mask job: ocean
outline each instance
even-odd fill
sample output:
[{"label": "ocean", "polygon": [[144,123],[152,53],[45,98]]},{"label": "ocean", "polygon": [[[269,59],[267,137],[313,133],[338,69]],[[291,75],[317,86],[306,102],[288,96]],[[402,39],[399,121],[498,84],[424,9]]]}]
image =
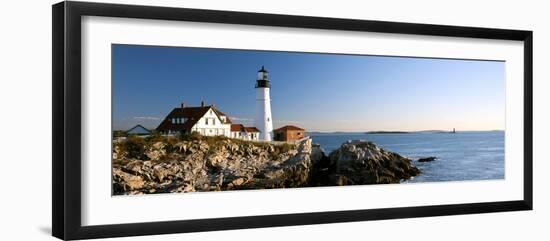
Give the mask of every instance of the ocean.
[{"label": "ocean", "polygon": [[[408,181],[413,183],[420,182],[454,181],[504,179],[504,131],[470,131],[453,133],[437,132],[415,132],[399,134],[376,134],[354,133],[310,133],[313,142],[321,145],[327,155],[347,140],[367,140],[373,142],[382,148],[412,159],[414,164],[422,171],[420,175]],[[433,156],[439,158],[432,162],[417,162],[417,158]]]}]

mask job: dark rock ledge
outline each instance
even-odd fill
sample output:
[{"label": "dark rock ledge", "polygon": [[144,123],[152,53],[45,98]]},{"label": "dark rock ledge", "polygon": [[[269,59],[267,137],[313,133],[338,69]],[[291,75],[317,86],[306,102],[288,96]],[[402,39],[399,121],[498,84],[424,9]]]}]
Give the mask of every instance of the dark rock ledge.
[{"label": "dark rock ledge", "polygon": [[437,160],[437,157],[431,156],[430,157],[426,157],[420,158],[416,161],[420,162],[431,162]]},{"label": "dark rock ledge", "polygon": [[369,184],[380,184],[399,183],[420,174],[420,170],[413,165],[411,160],[396,153],[390,152],[380,148],[372,142],[360,140],[354,140],[342,144],[341,147],[333,151],[327,157],[318,145],[313,147],[312,162],[313,160],[310,182],[310,186],[356,185]]}]

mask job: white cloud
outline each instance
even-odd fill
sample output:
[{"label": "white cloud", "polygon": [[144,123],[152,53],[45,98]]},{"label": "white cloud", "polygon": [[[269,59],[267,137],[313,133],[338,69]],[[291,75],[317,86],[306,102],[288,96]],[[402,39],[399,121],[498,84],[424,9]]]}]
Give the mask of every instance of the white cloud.
[{"label": "white cloud", "polygon": [[136,116],[138,117],[133,117],[133,119],[138,120],[158,120],[162,119],[160,117],[148,116]]},{"label": "white cloud", "polygon": [[[294,124],[298,124],[302,122],[299,121],[287,120],[280,120],[274,119],[274,123]],[[235,117],[230,117],[230,119],[235,121],[250,122],[254,121],[254,119],[253,118]]]},{"label": "white cloud", "polygon": [[232,120],[239,121],[254,121],[254,119],[252,118],[248,118],[232,117],[228,117]]}]

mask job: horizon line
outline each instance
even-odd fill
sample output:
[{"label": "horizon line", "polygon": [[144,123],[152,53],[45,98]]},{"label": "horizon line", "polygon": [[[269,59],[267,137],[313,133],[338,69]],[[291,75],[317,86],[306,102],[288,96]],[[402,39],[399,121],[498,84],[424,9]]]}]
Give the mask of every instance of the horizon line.
[{"label": "horizon line", "polygon": [[[306,132],[330,133],[340,132],[351,133],[357,133],[378,132],[452,132],[452,130],[427,130],[423,129],[425,130],[369,130],[363,130],[345,131],[341,130],[327,131],[322,131],[314,130],[310,131],[306,130]],[[472,132],[476,131],[480,132],[485,131],[506,131],[503,129],[492,129],[480,130],[478,129],[474,130],[468,129],[470,130],[455,130],[455,132]]]}]

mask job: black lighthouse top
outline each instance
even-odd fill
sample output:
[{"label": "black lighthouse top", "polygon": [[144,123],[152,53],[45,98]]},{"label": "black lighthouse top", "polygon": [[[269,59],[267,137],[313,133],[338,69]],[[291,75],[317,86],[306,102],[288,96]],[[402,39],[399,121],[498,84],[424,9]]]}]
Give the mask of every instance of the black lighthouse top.
[{"label": "black lighthouse top", "polygon": [[258,88],[270,88],[270,84],[269,80],[268,75],[269,72],[262,66],[262,67],[258,72],[257,82],[255,87]]}]

